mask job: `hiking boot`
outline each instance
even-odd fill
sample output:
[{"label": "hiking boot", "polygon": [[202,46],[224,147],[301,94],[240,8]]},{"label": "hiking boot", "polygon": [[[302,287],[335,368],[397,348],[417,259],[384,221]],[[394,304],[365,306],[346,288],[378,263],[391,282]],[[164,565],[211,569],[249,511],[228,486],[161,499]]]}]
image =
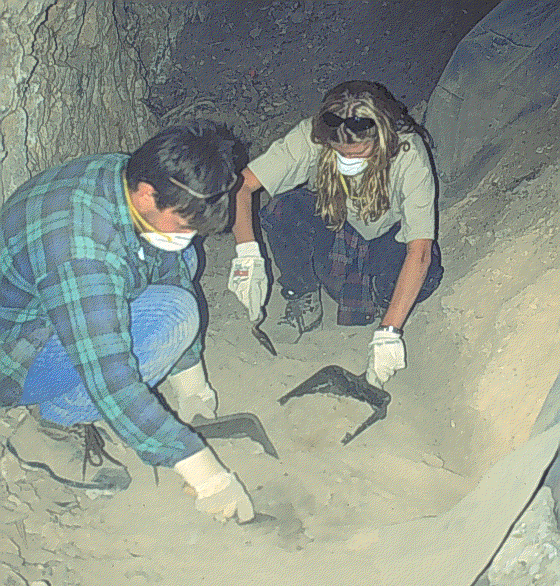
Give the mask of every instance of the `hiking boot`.
[{"label": "hiking boot", "polygon": [[323,312],[320,297],[320,289],[312,291],[296,297],[292,292],[283,292],[283,296],[287,299],[287,303],[284,315],[279,320],[271,330],[272,335],[275,340],[281,343],[297,343],[305,332],[309,332],[320,326],[322,322]]},{"label": "hiking boot", "polygon": [[[107,491],[123,490],[127,488],[131,479],[124,465],[106,452],[104,438],[109,439],[107,432],[101,428],[95,427],[92,423],[75,425],[68,427],[42,420],[38,422],[34,417],[27,416],[20,424],[11,436],[7,439],[6,448],[26,469],[35,469],[41,471],[57,482],[73,488],[96,489]],[[85,478],[88,465],[98,470],[91,478]],[[101,467],[106,459],[118,468]]]}]

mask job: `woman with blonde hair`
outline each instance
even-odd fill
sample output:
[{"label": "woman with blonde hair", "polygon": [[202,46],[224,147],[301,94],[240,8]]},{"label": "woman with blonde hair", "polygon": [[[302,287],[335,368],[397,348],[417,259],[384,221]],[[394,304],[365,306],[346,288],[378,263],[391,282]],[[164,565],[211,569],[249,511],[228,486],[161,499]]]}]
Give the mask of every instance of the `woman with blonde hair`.
[{"label": "woman with blonde hair", "polygon": [[236,240],[237,258],[233,259],[229,287],[248,308],[251,319],[256,319],[266,296],[267,283],[263,260],[254,236],[251,211],[252,193],[264,186],[272,199],[260,212],[261,225],[265,230],[274,260],[280,271],[281,294],[287,301],[286,312],[274,329],[276,341],[298,342],[301,336],[319,326],[322,320],[321,287],[338,303],[337,323],[341,325],[367,325],[381,318],[369,346],[367,376],[371,384],[384,384],[397,370],[406,367],[402,328],[414,305],[428,297],[439,285],[443,272],[436,236],[436,181],[429,151],[431,139],[426,129],[414,121],[405,108],[382,84],[356,80],[341,83],[326,93],[317,114],[301,122],[284,137],[275,142],[243,170],[244,183],[237,196],[237,215],[233,230]]}]

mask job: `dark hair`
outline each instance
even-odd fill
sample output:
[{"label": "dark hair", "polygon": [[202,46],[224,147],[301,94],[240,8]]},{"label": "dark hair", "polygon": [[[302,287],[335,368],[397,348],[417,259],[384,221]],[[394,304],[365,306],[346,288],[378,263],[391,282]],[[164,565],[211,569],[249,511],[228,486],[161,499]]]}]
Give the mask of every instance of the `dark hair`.
[{"label": "dark hair", "polygon": [[155,190],[154,197],[157,208],[161,210],[171,208],[188,220],[190,226],[203,235],[220,231],[226,227],[229,219],[229,193],[236,184],[236,176],[244,162],[238,161],[243,155],[239,142],[227,128],[205,119],[194,119],[181,126],[174,126],[166,128],[147,141],[131,155],[126,168],[126,178],[129,189],[135,191],[141,181],[150,184]]}]

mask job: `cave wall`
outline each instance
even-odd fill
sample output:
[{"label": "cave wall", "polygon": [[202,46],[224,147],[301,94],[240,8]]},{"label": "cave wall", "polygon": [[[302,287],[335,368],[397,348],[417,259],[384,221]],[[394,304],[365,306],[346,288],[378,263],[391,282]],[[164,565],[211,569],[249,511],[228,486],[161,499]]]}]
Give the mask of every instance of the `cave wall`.
[{"label": "cave wall", "polygon": [[[136,4],[107,0],[0,0],[0,203],[6,200],[16,187],[41,170],[81,155],[99,152],[132,151],[157,130],[157,122],[144,103],[148,93],[145,68],[139,60],[138,50],[129,43],[130,36],[140,35],[139,22],[149,26],[151,55],[158,54],[157,31],[150,19],[166,9],[146,6],[147,18],[141,19],[142,6],[137,8],[135,21],[127,20],[127,4]],[[126,21],[126,29],[121,27],[120,20]]]},{"label": "cave wall", "polygon": [[560,55],[560,7],[558,2],[547,0],[503,0],[486,17],[482,19],[458,45],[430,98],[424,122],[430,130],[436,145],[434,152],[443,198],[463,197],[495,166],[518,135],[531,132],[555,101],[560,91],[559,61]]}]

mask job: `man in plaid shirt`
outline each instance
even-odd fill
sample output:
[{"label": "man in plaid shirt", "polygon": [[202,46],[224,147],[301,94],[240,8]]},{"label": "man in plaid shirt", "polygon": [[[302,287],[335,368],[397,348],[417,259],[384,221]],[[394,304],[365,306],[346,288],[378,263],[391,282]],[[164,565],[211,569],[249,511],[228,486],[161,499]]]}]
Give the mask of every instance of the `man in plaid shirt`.
[{"label": "man in plaid shirt", "polygon": [[[236,476],[225,469],[198,435],[186,424],[195,413],[212,414],[217,406],[215,392],[207,383],[201,360],[199,311],[193,282],[198,260],[191,240],[196,233],[203,236],[223,230],[228,223],[229,197],[238,184],[233,153],[235,144],[222,128],[204,120],[193,120],[184,126],[167,128],[148,141],[131,155],[111,154],[83,157],[40,173],[18,188],[0,210],[0,406],[39,404],[43,418],[65,426],[102,419],[150,465],[173,466],[195,490],[197,509],[228,518],[236,513],[241,522],[253,518],[251,500]],[[178,418],[153,389],[165,378],[179,400]]]}]

